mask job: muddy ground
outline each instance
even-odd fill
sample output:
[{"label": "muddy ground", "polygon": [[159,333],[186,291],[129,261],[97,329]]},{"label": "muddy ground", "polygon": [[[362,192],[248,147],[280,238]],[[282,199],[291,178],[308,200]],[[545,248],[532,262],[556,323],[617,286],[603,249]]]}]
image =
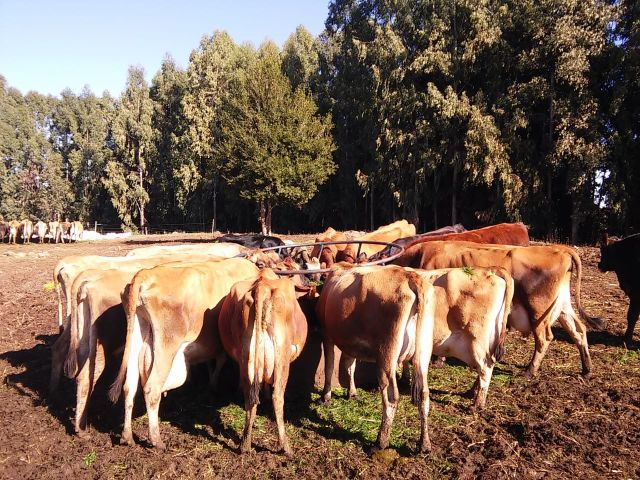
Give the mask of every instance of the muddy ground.
[{"label": "muddy ground", "polygon": [[139,444],[132,448],[118,445],[123,414],[121,402],[112,406],[106,399],[103,381],[94,395],[90,412],[91,438],[83,441],[72,434],[75,394],[73,383],[68,378],[55,398],[47,394],[51,343],[56,339],[55,294],[46,288],[56,261],[69,254],[117,255],[144,244],[205,240],[207,235],[169,235],[67,245],[0,245],[0,478],[128,478],[355,478],[640,478],[640,354],[637,341],[627,349],[621,342],[628,302],[619,288],[614,274],[597,272],[598,249],[579,248],[584,265],[583,302],[588,311],[607,320],[606,332],[589,332],[593,369],[590,379],[581,378],[579,352],[559,328],[538,377],[530,381],[520,375],[532,352],[534,340],[510,333],[505,360],[496,367],[485,411],[476,414],[469,410],[470,400],[462,395],[471,385],[475,377],[464,367],[454,362],[430,371],[431,402],[430,429],[433,450],[429,455],[415,454],[419,421],[405,389],[397,415],[389,450],[371,457],[367,452],[376,436],[380,418],[380,399],[375,390],[359,390],[358,400],[347,401],[343,390],[336,389],[331,405],[321,406],[304,401],[287,402],[285,413],[294,454],[291,460],[273,452],[277,438],[271,408],[265,401],[261,406],[254,431],[255,453],[242,456],[235,451],[244,420],[241,398],[234,389],[225,395],[213,395],[203,383],[194,380],[167,395],[161,405],[162,434],[168,450],[159,453],[147,445],[146,418],[140,397],[133,431]]}]

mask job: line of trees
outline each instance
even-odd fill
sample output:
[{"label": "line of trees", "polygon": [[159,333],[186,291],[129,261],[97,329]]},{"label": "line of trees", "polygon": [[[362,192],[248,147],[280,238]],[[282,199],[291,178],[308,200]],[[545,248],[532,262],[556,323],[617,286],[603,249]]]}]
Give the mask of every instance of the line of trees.
[{"label": "line of trees", "polygon": [[640,228],[640,136],[640,1],[556,0],[335,0],[330,3],[325,31],[316,39],[300,26],[280,48],[269,41],[258,47],[236,44],[224,31],[203,37],[183,70],[168,56],[148,85],[141,67],[130,67],[126,88],[118,98],[94,95],[87,86],[79,95],[65,89],[59,98],[30,92],[23,96],[0,76],[0,212],[4,218],[62,216],[120,224],[129,228],[195,222],[226,230],[247,231],[279,231],[319,231],[327,227],[367,229],[403,216],[425,230],[460,221],[469,226],[507,220],[524,220],[536,236],[591,242],[603,227],[622,235]]}]

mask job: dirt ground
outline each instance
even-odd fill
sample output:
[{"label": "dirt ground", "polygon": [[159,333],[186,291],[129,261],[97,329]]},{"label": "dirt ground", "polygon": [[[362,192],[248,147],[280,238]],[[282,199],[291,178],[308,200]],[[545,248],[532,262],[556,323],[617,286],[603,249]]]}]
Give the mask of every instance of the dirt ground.
[{"label": "dirt ground", "polygon": [[376,390],[359,390],[359,399],[348,401],[339,388],[328,407],[302,401],[285,403],[287,426],[295,456],[290,459],[272,452],[278,439],[270,405],[263,401],[253,433],[255,453],[240,455],[235,451],[244,420],[241,398],[236,391],[216,396],[194,379],[166,396],[161,405],[162,434],[168,450],[160,452],[148,447],[146,418],[140,397],[134,426],[135,448],[118,445],[123,415],[122,400],[114,406],[107,401],[104,388],[111,382],[105,378],[93,396],[90,412],[91,437],[84,441],[71,434],[75,400],[74,384],[68,378],[55,398],[48,394],[50,346],[56,338],[55,294],[45,286],[57,261],[70,254],[120,255],[132,248],[147,244],[207,240],[207,235],[167,235],[65,245],[0,245],[0,478],[14,479],[47,478],[291,478],[463,478],[640,478],[640,354],[637,341],[628,349],[621,343],[628,303],[613,273],[601,274],[596,267],[600,252],[594,248],[579,248],[584,267],[582,299],[587,311],[607,320],[606,331],[588,333],[594,371],[589,379],[581,378],[579,354],[565,333],[558,328],[538,378],[527,380],[520,374],[533,351],[533,340],[510,333],[504,360],[495,369],[486,409],[478,414],[469,411],[470,400],[462,395],[472,384],[475,376],[455,361],[430,370],[431,406],[429,425],[433,449],[429,455],[415,454],[419,421],[405,389],[394,424],[390,450],[372,456],[368,454],[380,421],[380,400]]}]

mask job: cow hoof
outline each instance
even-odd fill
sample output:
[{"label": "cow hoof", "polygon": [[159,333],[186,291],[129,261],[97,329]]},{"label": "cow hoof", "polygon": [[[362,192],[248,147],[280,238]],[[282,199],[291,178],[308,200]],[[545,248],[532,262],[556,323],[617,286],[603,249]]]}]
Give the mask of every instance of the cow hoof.
[{"label": "cow hoof", "polygon": [[162,451],[166,450],[166,446],[162,440],[160,440],[156,442],[152,442],[153,447],[158,450]]},{"label": "cow hoof", "polygon": [[90,435],[88,431],[89,430],[83,429],[85,430],[77,429],[75,433],[76,433],[77,437],[83,440],[89,439]]},{"label": "cow hoof", "polygon": [[432,447],[430,441],[426,441],[428,442],[422,442],[418,444],[418,451],[421,453],[430,453],[432,449]]},{"label": "cow hoof", "polygon": [[293,452],[290,446],[289,445],[285,445],[284,447],[281,446],[278,451],[285,455],[285,456],[290,458],[291,457],[293,456]]},{"label": "cow hoof", "polygon": [[350,393],[348,394],[348,398],[349,400],[353,400],[358,398],[358,396],[357,392],[355,393]]},{"label": "cow hoof", "polygon": [[588,371],[583,370],[581,373],[581,375],[584,379],[588,379],[592,376],[591,375],[590,371],[586,370]]},{"label": "cow hoof", "polygon": [[123,436],[120,440],[120,444],[132,447],[135,446],[135,441],[134,443],[133,437],[127,437]]},{"label": "cow hoof", "polygon": [[318,400],[318,404],[322,405],[326,405],[330,403],[331,399],[331,395],[329,393],[328,395],[324,395],[319,398]]},{"label": "cow hoof", "polygon": [[522,375],[526,378],[530,380],[536,377],[536,373],[529,369],[529,368],[525,370]]}]

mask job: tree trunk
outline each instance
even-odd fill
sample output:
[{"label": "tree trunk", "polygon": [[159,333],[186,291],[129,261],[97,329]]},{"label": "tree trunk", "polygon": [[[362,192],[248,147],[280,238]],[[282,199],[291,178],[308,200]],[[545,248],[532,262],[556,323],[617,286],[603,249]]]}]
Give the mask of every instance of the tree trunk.
[{"label": "tree trunk", "polygon": [[[143,188],[143,173],[141,164],[141,160],[140,147],[136,147],[136,162],[138,166],[138,170],[139,184],[141,191]],[[140,224],[140,228],[141,232],[146,234],[145,216],[144,207],[145,207],[143,202],[141,199],[139,208]]]},{"label": "tree trunk", "polygon": [[438,196],[439,180],[437,171],[434,171],[433,180],[433,212],[434,230],[438,228],[438,208],[437,206]]},{"label": "tree trunk", "polygon": [[372,182],[370,189],[370,206],[369,204],[370,212],[370,230],[373,231],[374,229],[374,212],[373,208],[374,202],[374,187]]},{"label": "tree trunk", "polygon": [[217,221],[217,185],[218,181],[217,180],[217,176],[215,176],[213,182],[213,214],[212,233],[216,230],[218,226]]},{"label": "tree trunk", "polygon": [[270,202],[267,202],[266,211],[267,234],[270,235],[272,234],[272,211],[273,207]]},{"label": "tree trunk", "polygon": [[260,210],[259,218],[261,229],[261,233],[264,235],[268,234],[267,233],[266,212],[265,200],[260,200]]},{"label": "tree trunk", "polygon": [[575,199],[572,198],[572,203],[571,226],[571,243],[575,246],[578,242],[578,232],[581,220],[580,210]]},{"label": "tree trunk", "polygon": [[455,225],[457,222],[457,193],[456,195],[457,184],[458,168],[455,162],[453,168],[452,191],[451,216],[451,225]]}]

